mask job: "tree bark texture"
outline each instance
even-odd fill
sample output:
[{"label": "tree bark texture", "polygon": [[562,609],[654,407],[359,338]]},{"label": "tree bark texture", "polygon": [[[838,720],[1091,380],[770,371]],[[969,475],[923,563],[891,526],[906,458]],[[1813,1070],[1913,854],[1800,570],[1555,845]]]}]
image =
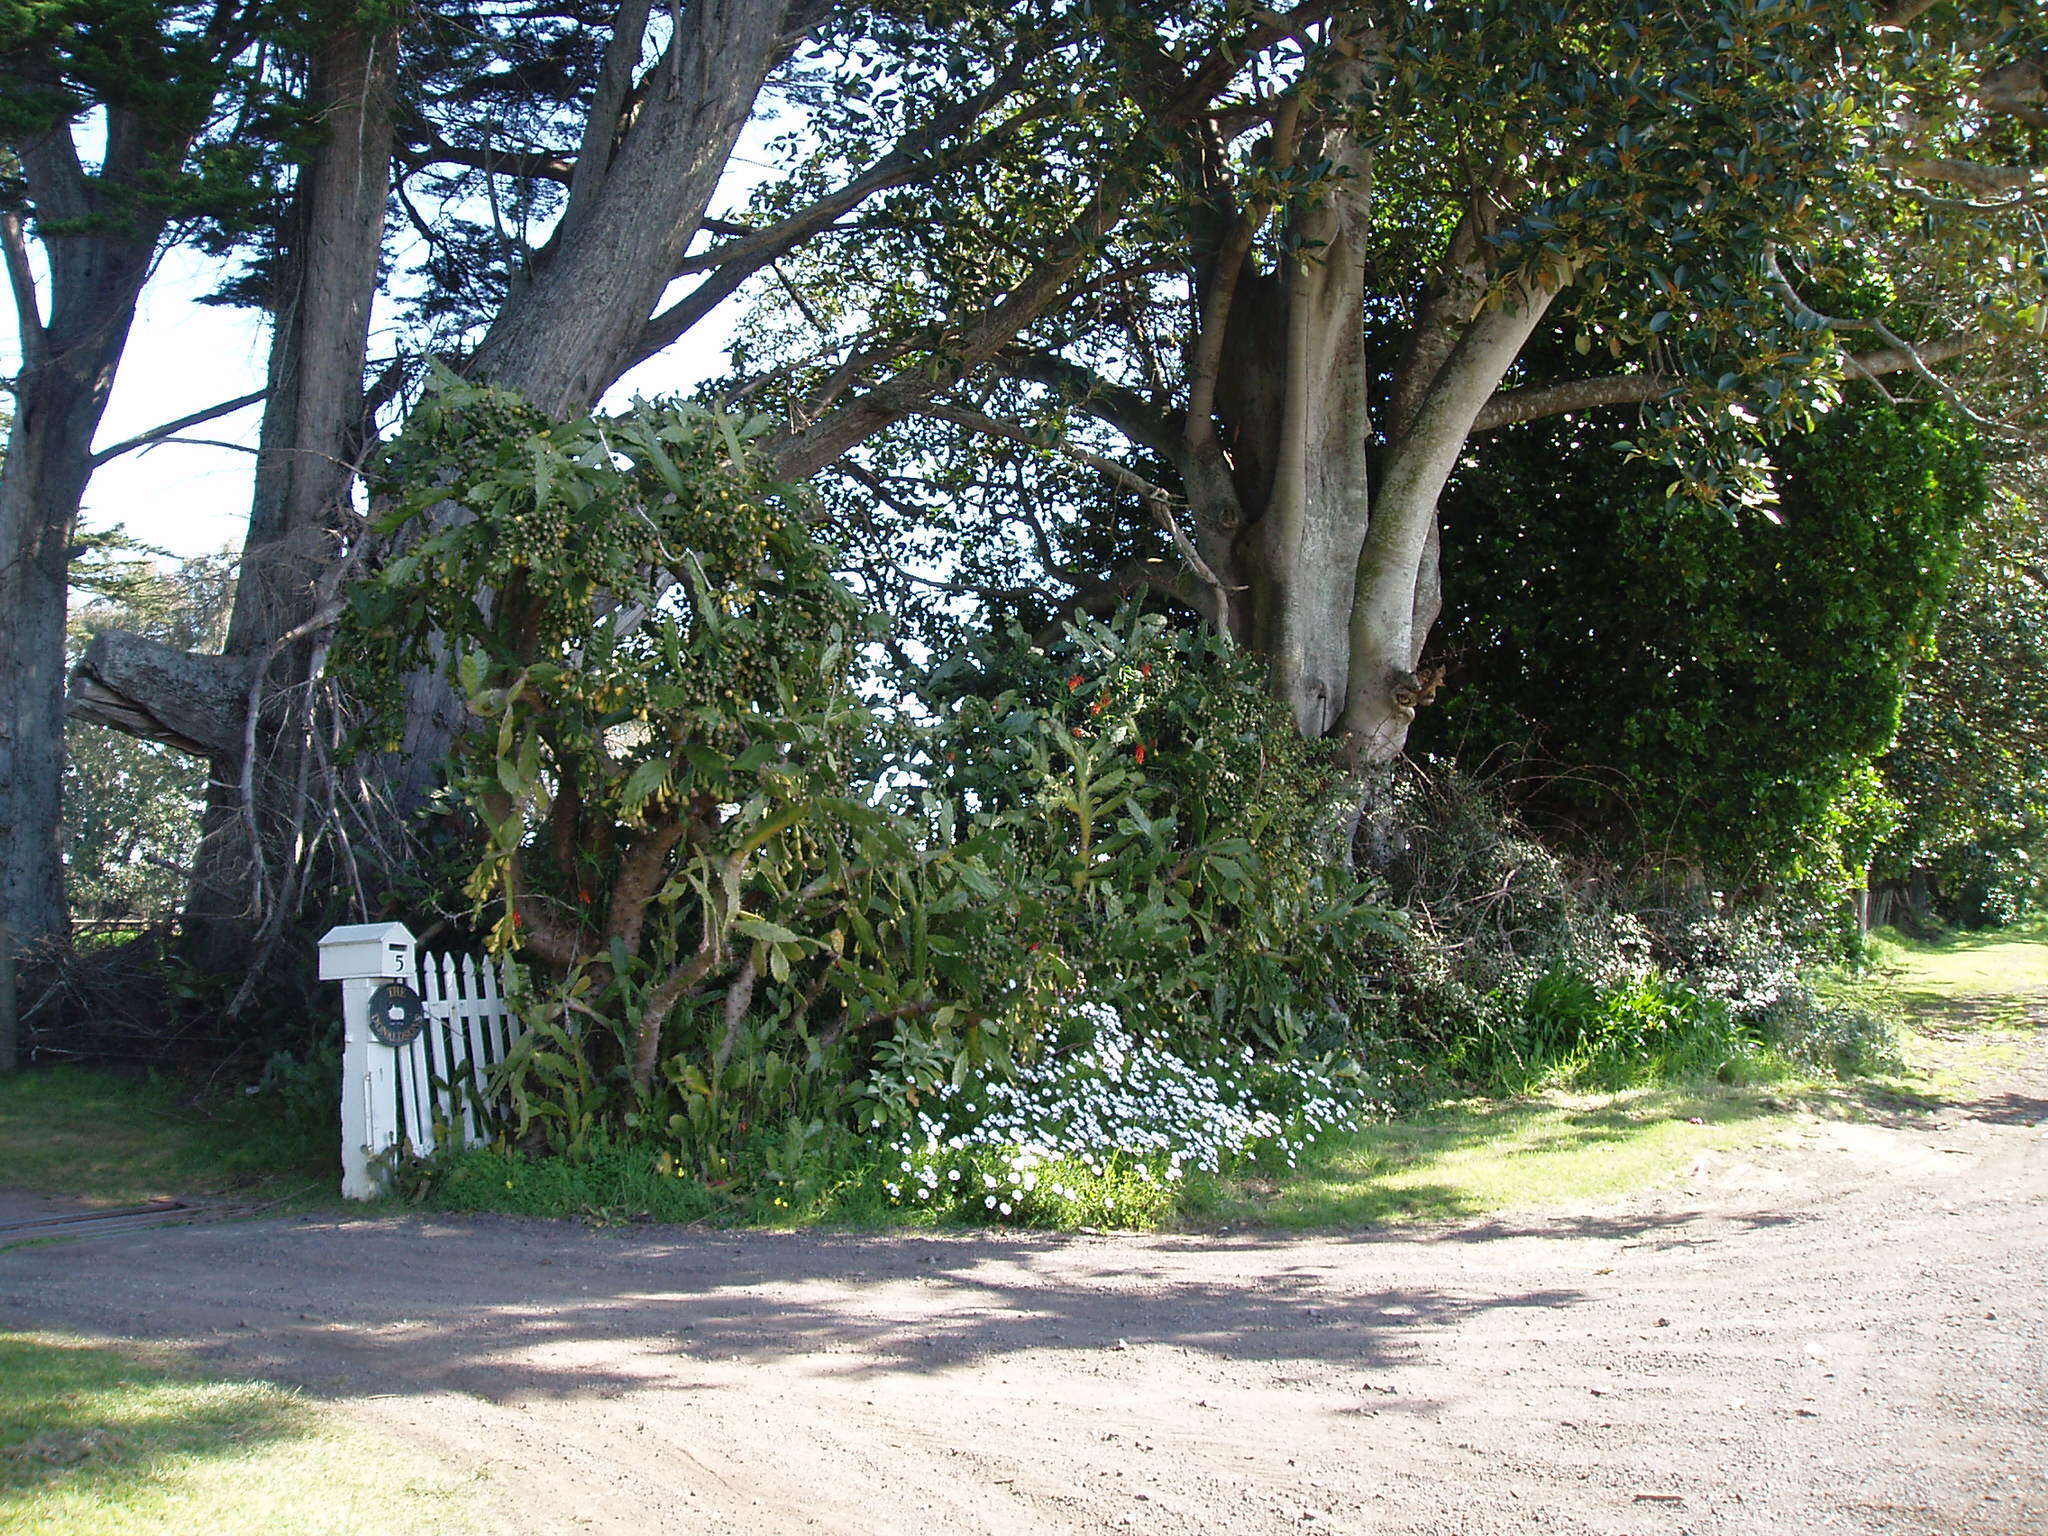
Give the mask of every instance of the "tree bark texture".
[{"label": "tree bark texture", "polygon": [[[1498,385],[1550,298],[1517,290],[1484,306],[1488,283],[1468,259],[1449,269],[1397,382],[1377,454],[1379,484],[1371,482],[1376,434],[1364,324],[1372,174],[1371,155],[1347,128],[1310,126],[1298,156],[1327,158],[1335,172],[1316,199],[1290,211],[1287,251],[1267,272],[1251,269],[1241,237],[1216,239],[1196,287],[1204,330],[1193,343],[1191,412],[1176,463],[1207,560],[1241,596],[1233,603],[1236,636],[1266,660],[1271,688],[1305,736],[1340,735],[1353,766],[1390,762],[1403,747],[1419,694],[1414,675],[1440,602],[1434,506],[1480,408]],[[1213,422],[1192,414],[1213,399]]]},{"label": "tree bark texture", "polygon": [[363,445],[363,381],[389,185],[393,135],[391,104],[397,33],[351,29],[327,37],[311,64],[307,91],[321,137],[301,167],[283,240],[273,305],[274,326],[250,517],[223,656],[213,662],[225,681],[244,685],[237,731],[207,744],[210,772],[202,838],[184,913],[185,951],[203,970],[225,973],[248,959],[256,932],[284,891],[266,888],[265,872],[294,870],[309,819],[311,668],[320,641],[308,631],[350,519],[355,462]]},{"label": "tree bark texture", "polygon": [[[699,227],[766,76],[788,44],[790,0],[698,0],[674,13],[679,24],[664,57],[647,76],[639,109],[611,146],[602,132],[587,132],[560,231],[536,257],[534,272],[494,322],[474,358],[472,376],[519,392],[552,416],[586,411],[636,359],[642,331]],[[629,1],[619,13],[617,35],[638,39],[649,7]],[[597,129],[609,99],[602,94],[592,128]]]},{"label": "tree bark texture", "polygon": [[[7,231],[24,365],[16,381],[14,415],[0,469],[0,926],[11,927],[23,959],[31,963],[68,948],[69,928],[63,893],[61,789],[68,575],[81,499],[90,476],[92,446],[163,225],[160,219],[122,219],[110,230],[86,233],[83,221],[107,216],[100,193],[81,165],[66,129],[18,148],[21,170],[41,224],[49,278],[47,320],[21,250],[19,224]],[[101,184],[138,173],[157,155],[127,113],[110,112]],[[77,220],[79,233],[51,233]]]},{"label": "tree bark texture", "polygon": [[[1378,781],[1403,748],[1416,710],[1434,690],[1418,670],[1441,600],[1436,502],[1470,434],[1557,292],[1556,284],[1504,279],[1485,268],[1485,211],[1477,208],[1450,240],[1376,422],[1364,325],[1373,169],[1370,153],[1345,126],[1306,124],[1291,145],[1281,136],[1296,123],[1283,114],[1274,138],[1275,166],[1318,157],[1333,168],[1318,195],[1282,212],[1288,237],[1269,268],[1258,271],[1248,252],[1265,209],[1236,209],[1226,189],[1209,189],[1234,224],[1214,217],[1197,251],[1196,309],[1201,321],[1189,353],[1189,410],[1173,458],[1206,561],[1233,591],[1234,636],[1264,657],[1272,691],[1307,737],[1336,736],[1362,785]],[[1365,66],[1353,63],[1336,94],[1346,99],[1361,87]]]}]

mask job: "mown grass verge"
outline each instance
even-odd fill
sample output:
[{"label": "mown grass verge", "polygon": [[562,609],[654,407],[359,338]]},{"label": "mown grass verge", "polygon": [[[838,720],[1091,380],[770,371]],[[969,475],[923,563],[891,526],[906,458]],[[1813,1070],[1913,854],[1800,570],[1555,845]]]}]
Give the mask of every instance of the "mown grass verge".
[{"label": "mown grass verge", "polygon": [[209,1536],[336,1536],[484,1530],[473,1485],[414,1449],[343,1423],[336,1412],[270,1383],[214,1379],[189,1371],[168,1357],[51,1334],[0,1332],[0,1528],[19,1536],[122,1536],[128,1533],[209,1532]]},{"label": "mown grass verge", "polygon": [[1874,965],[1866,975],[1822,982],[1823,991],[1889,1018],[1898,1030],[1899,1061],[1893,1066],[1839,1081],[1786,1072],[1775,1081],[1734,1085],[1708,1080],[1598,1095],[1548,1091],[1518,1098],[1446,1100],[1320,1143],[1283,1178],[1252,1176],[1190,1188],[1186,1211],[1194,1219],[1298,1228],[1477,1217],[1501,1210],[1554,1208],[1618,1198],[1677,1178],[1703,1152],[1764,1144],[1802,1118],[1850,1119],[1940,1108],[2020,1057],[2048,1023],[2048,919],[2024,927],[1917,941],[1887,932],[1873,942]]},{"label": "mown grass verge", "polygon": [[2048,918],[2035,918],[2026,924],[1989,932],[1945,934],[1927,941],[1886,930],[1875,936],[1876,976],[1866,984],[1866,995],[1901,1019],[1907,1069],[1895,1086],[1904,1091],[1943,1096],[1968,1092],[1973,1084],[2016,1059],[2048,1021]]},{"label": "mown grass verge", "polygon": [[203,1093],[166,1076],[129,1076],[59,1065],[0,1079],[0,1185],[111,1206],[137,1203],[161,1196],[193,1196],[255,1201],[310,1201],[336,1193],[338,1136],[317,1124],[298,1124],[270,1099],[245,1097],[231,1091]]}]

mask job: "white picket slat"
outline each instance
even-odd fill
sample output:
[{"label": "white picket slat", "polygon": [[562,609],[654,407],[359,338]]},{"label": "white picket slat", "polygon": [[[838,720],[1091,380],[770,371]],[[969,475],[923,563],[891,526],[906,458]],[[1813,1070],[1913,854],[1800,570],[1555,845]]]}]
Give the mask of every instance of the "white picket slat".
[{"label": "white picket slat", "polygon": [[448,1059],[447,1073],[450,1127],[459,1127],[463,1145],[474,1145],[477,1140],[476,1108],[472,1091],[475,1061],[469,1042],[469,1030],[475,1009],[472,992],[464,985],[466,960],[461,957],[444,954],[442,958],[443,987],[451,999],[448,1029],[444,1044]]},{"label": "white picket slat", "polygon": [[514,1019],[510,1009],[503,1003],[502,972],[495,963],[486,962],[483,967],[483,994],[488,1006],[486,1011],[489,1022],[487,1037],[492,1043],[492,1060],[494,1064],[503,1062],[509,1054],[514,1034]]},{"label": "white picket slat", "polygon": [[423,1155],[433,1152],[433,1142],[425,1065],[425,1032],[399,1051],[400,1077],[404,1125],[407,1139],[416,1153]]},{"label": "white picket slat", "polygon": [[401,1124],[406,1141],[420,1154],[431,1152],[437,1143],[436,1126],[466,1147],[488,1143],[495,1129],[489,1109],[491,1069],[504,1060],[519,1032],[517,1020],[504,998],[499,968],[489,960],[443,952],[417,955],[418,990],[428,1017],[428,1026],[411,1045],[394,1053]]},{"label": "white picket slat", "polygon": [[459,960],[445,952],[439,956],[435,976],[442,1006],[435,1016],[436,1029],[429,1031],[437,1037],[437,1078],[443,1085],[435,1095],[442,1122],[465,1146],[475,1144],[473,1113],[466,1088],[468,1061],[462,1038],[464,1004],[458,983]]}]

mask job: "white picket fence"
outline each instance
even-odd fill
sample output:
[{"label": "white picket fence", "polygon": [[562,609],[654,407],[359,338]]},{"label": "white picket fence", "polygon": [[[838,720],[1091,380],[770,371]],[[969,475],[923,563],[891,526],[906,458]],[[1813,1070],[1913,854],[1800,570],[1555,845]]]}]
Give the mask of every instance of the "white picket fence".
[{"label": "white picket fence", "polygon": [[[508,1056],[521,1028],[503,994],[502,976],[495,964],[474,957],[418,953],[411,931],[395,923],[345,926],[329,931],[320,944],[320,979],[342,982],[345,1029],[342,1094],[342,1195],[367,1200],[383,1190],[392,1153],[405,1149],[424,1156],[448,1138],[466,1147],[487,1142],[498,1131],[501,1109],[492,1096],[489,1071]],[[368,1026],[371,997],[391,980],[409,984],[420,994],[428,1024],[408,1045],[394,1048],[378,1041]]]}]

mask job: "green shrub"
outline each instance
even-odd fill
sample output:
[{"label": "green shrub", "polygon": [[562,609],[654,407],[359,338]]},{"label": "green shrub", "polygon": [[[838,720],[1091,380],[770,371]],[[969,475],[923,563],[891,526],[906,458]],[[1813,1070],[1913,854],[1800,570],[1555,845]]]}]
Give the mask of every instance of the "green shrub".
[{"label": "green shrub", "polygon": [[1570,863],[1523,828],[1496,793],[1443,765],[1417,764],[1401,787],[1412,828],[1400,875],[1408,925],[1422,939],[1381,952],[1394,1002],[1387,1028],[1394,1042],[1421,1060],[1423,1085],[1443,1074],[1467,1086],[1519,1093],[1548,1081],[1597,1088],[1708,1074],[1739,1080],[1776,1074],[1792,1064],[1829,1073],[1881,1068],[1895,1057],[1884,1023],[1814,988],[1816,964],[1839,959],[1832,937],[1800,921],[1788,929],[1765,907],[1735,908],[1692,875],[1675,881],[1657,869],[1627,871],[1585,860]]},{"label": "green shrub", "polygon": [[1367,961],[1378,948],[1401,943],[1406,931],[1380,888],[1355,876],[1341,855],[1348,800],[1328,747],[1300,739],[1284,709],[1267,696],[1259,663],[1206,633],[1171,629],[1157,616],[1128,611],[1112,623],[1080,620],[1059,644],[1037,648],[1016,634],[939,668],[926,689],[942,705],[938,722],[916,744],[938,803],[987,831],[1024,940],[1076,983],[1061,993],[1057,1012],[1070,1019],[1078,1002],[1113,1008],[1139,1031],[1196,1050],[1245,1044],[1279,1059],[1356,1045],[1385,1000]]},{"label": "green shrub", "polygon": [[651,1148],[708,1185],[773,1189],[805,1201],[864,1153],[854,1114],[882,1081],[918,1086],[1008,1071],[1056,1043],[1083,1003],[1108,1003],[1152,1036],[1255,1046],[1276,1059],[1343,1048],[1374,1001],[1353,956],[1399,927],[1382,902],[1331,858],[1331,763],[1272,707],[1250,662],[1145,617],[1078,625],[1060,645],[1020,656],[1020,684],[986,697],[955,689],[937,712],[877,712],[860,700],[855,662],[872,623],[832,577],[830,553],[806,533],[801,491],[771,482],[746,445],[756,425],[691,407],[640,406],[620,416],[550,422],[515,397],[443,377],[384,464],[385,528],[404,551],[357,589],[343,646],[360,696],[389,699],[406,668],[437,665],[477,724],[460,742],[445,802],[475,858],[464,892],[493,952],[506,959],[527,1033],[502,1070],[523,1146],[585,1164],[626,1146]]},{"label": "green shrub", "polygon": [[645,1145],[617,1144],[601,1137],[585,1147],[577,1157],[528,1155],[506,1149],[477,1149],[460,1153],[432,1172],[427,1184],[436,1207],[456,1211],[484,1211],[541,1217],[581,1216],[618,1222],[640,1218],[663,1222],[689,1222],[708,1216],[720,1207],[708,1186]]},{"label": "green shrub", "polygon": [[1496,993],[1477,1028],[1449,1052],[1449,1066],[1466,1080],[1492,1091],[1523,1093],[1551,1084],[1584,1090],[1613,1091],[1659,1082],[1712,1077],[1727,1081],[1750,1081],[1777,1071],[1760,1034],[1738,1022],[1727,1005],[1656,971],[1605,981],[1560,964],[1544,972],[1524,994]]}]

